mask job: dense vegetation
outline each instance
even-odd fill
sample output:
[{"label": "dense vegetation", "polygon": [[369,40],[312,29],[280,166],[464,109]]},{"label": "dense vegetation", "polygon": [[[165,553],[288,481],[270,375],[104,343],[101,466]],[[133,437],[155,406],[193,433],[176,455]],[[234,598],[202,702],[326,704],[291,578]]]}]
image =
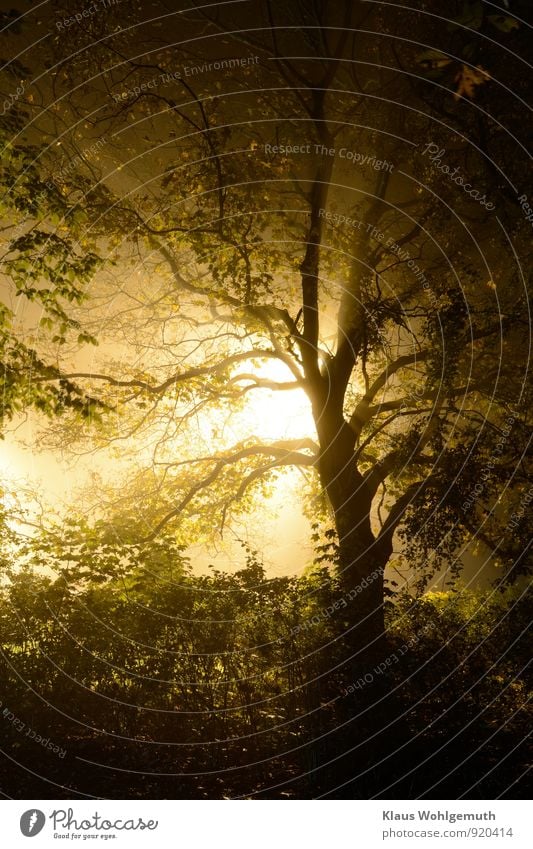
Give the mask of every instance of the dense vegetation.
[{"label": "dense vegetation", "polygon": [[[170,538],[120,558],[117,545],[96,543],[94,536],[71,548],[53,543],[20,547],[26,566],[12,571],[0,594],[0,641],[2,645],[2,732],[6,739],[1,785],[5,793],[31,799],[75,796],[201,798],[248,796],[280,798],[327,794],[333,797],[488,797],[521,795],[520,777],[525,767],[521,745],[528,732],[526,653],[527,606],[520,590],[473,592],[465,588],[413,597],[402,593],[387,604],[388,657],[382,666],[353,682],[342,611],[342,589],[325,565],[314,565],[304,577],[268,579],[254,551],[243,552],[243,568],[231,575],[216,571],[197,577]],[[43,568],[46,558],[55,559],[57,578]]]}]

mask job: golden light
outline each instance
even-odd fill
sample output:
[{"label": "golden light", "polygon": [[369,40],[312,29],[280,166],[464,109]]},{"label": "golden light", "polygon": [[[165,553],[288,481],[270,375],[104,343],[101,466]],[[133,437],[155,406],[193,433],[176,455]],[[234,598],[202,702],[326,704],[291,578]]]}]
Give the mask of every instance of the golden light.
[{"label": "golden light", "polygon": [[[282,439],[292,439],[308,437],[315,438],[316,433],[309,400],[302,388],[286,389],[273,389],[260,387],[250,389],[247,393],[247,400],[243,411],[236,414],[232,422],[240,439],[250,435],[267,442]],[[253,375],[260,380],[265,380],[281,384],[294,382],[294,377],[289,368],[280,360],[269,360],[253,369]],[[251,385],[253,380],[243,381],[244,386]]]}]

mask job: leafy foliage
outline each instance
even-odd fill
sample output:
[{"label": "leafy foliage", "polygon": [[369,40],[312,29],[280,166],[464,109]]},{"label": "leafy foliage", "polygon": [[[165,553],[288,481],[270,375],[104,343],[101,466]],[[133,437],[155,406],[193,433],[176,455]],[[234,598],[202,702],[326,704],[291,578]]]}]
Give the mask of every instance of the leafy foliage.
[{"label": "leafy foliage", "polygon": [[[111,541],[103,528],[72,527],[62,539],[22,544],[19,553],[26,565],[10,570],[0,592],[0,634],[4,672],[1,700],[23,723],[44,731],[67,752],[66,760],[42,755],[42,774],[67,783],[68,793],[90,791],[93,767],[66,775],[77,756],[142,773],[105,778],[99,792],[114,796],[158,795],[208,797],[249,794],[304,796],[328,783],[327,771],[305,777],[318,755],[314,739],[323,733],[335,740],[336,728],[364,696],[364,688],[347,697],[351,685],[349,653],[343,640],[344,616],[325,614],[339,597],[340,588],[325,568],[317,567],[304,578],[267,578],[255,552],[247,551],[245,565],[233,574],[216,571],[204,576],[193,575],[184,553],[170,538],[140,550]],[[519,638],[527,621],[527,602],[521,592],[476,594],[463,589],[452,593],[429,593],[417,601],[403,595],[388,610],[390,665],[383,683],[397,694],[399,714],[408,711],[407,727],[395,731],[397,745],[403,733],[413,742],[400,761],[391,756],[385,772],[375,771],[375,792],[397,779],[399,796],[405,793],[402,776],[436,750],[416,779],[422,788],[435,780],[436,798],[469,786],[496,759],[515,745],[526,731],[527,681],[522,672],[525,647]],[[8,746],[18,761],[39,764],[41,753],[13,727],[7,726]],[[519,764],[482,782],[472,795],[493,794]],[[54,786],[48,792],[40,781],[21,777],[19,791],[40,788],[44,794],[61,792]],[[476,756],[476,745],[491,744]],[[180,773],[174,779],[165,778],[163,773]],[[453,785],[445,777],[452,767]],[[343,729],[344,746],[350,731]],[[443,743],[446,756],[437,755]]]},{"label": "leafy foliage", "polygon": [[[83,331],[78,320],[69,314],[69,305],[82,303],[86,296],[86,286],[102,262],[84,235],[88,220],[78,207],[72,205],[52,180],[45,177],[40,160],[43,148],[20,141],[11,142],[13,120],[23,120],[26,112],[18,107],[15,115],[0,118],[0,213],[4,222],[2,230],[3,248],[0,271],[8,279],[10,286],[0,307],[0,350],[2,358],[2,390],[0,398],[0,420],[7,420],[31,406],[51,417],[69,409],[85,418],[92,418],[104,405],[74,382],[63,377],[60,369],[47,363],[41,349],[48,333],[52,344],[63,345],[74,335],[79,344],[97,344],[94,335]],[[40,312],[34,343],[25,339],[30,334],[31,320],[23,317],[31,304]],[[22,319],[16,319],[16,312],[22,312]]]}]

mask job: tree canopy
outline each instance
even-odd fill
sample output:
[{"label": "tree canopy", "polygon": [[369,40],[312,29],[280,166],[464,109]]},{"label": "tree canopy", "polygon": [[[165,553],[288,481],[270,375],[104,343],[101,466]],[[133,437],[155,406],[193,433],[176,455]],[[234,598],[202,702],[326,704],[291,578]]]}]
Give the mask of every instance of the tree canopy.
[{"label": "tree canopy", "polygon": [[[136,483],[150,509],[150,534],[190,511],[229,518],[249,489],[289,465],[319,474],[348,559],[342,568],[348,577],[358,545],[385,560],[401,524],[420,560],[448,558],[483,522],[485,540],[498,540],[525,485],[521,459],[527,440],[527,278],[522,265],[529,225],[518,212],[513,180],[498,157],[503,141],[521,151],[521,140],[508,129],[521,93],[515,76],[503,123],[498,115],[510,86],[467,70],[477,62],[472,31],[493,50],[523,36],[510,17],[478,21],[466,38],[459,14],[452,28],[457,52],[425,51],[399,34],[415,17],[430,38],[437,23],[414,12],[391,15],[378,43],[370,33],[383,23],[382,12],[344,3],[333,10],[320,3],[288,13],[272,4],[254,5],[254,26],[232,37],[232,9],[183,14],[165,42],[138,18],[129,32],[129,55],[118,37],[95,43],[100,17],[72,30],[80,44],[70,59],[60,42],[46,62],[55,68],[54,85],[40,84],[39,106],[24,104],[15,144],[5,145],[5,181],[18,214],[37,223],[10,241],[4,268],[20,294],[45,306],[60,367],[43,374],[41,358],[23,348],[33,367],[31,386],[38,406],[61,408],[67,395],[84,412],[94,403],[126,413],[122,423],[109,428],[108,437],[149,434],[155,451]],[[295,393],[306,395],[317,431],[294,439],[267,440],[236,426],[238,440],[217,439],[217,423],[262,393]],[[99,337],[102,354],[96,368],[77,370],[67,338],[81,343]],[[228,33],[220,57],[203,68],[195,57],[222,30]],[[212,436],[184,444],[179,438],[201,416]],[[114,264],[84,295],[83,287],[100,261]],[[488,462],[492,464],[482,499],[471,495]],[[79,71],[89,44],[94,72],[87,81]],[[51,139],[44,148],[29,144],[37,131]],[[493,509],[502,488],[509,492],[501,507]],[[67,312],[65,304],[82,302],[81,310]]]}]

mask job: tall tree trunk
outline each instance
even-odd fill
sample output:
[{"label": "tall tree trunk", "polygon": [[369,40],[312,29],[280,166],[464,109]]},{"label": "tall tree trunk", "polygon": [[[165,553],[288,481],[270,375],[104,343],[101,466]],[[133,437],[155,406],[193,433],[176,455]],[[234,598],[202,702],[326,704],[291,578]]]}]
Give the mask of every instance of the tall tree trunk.
[{"label": "tall tree trunk", "polygon": [[322,413],[317,419],[317,428],[321,445],[320,464],[320,475],[333,511],[339,543],[339,575],[348,607],[347,613],[352,624],[344,638],[354,653],[353,661],[354,673],[358,668],[367,669],[369,664],[379,663],[386,647],[383,604],[384,570],[389,552],[376,539],[371,528],[370,514],[372,499],[364,478],[357,468],[354,451],[354,434],[342,416],[333,415],[323,408]]},{"label": "tall tree trunk", "polygon": [[389,654],[385,631],[383,602],[384,570],[390,552],[372,533],[370,518],[372,498],[364,478],[356,467],[352,433],[338,421],[331,432],[322,416],[319,422],[319,437],[321,446],[320,467],[321,479],[333,511],[339,543],[339,557],[338,566],[343,604],[339,608],[339,635],[343,646],[345,690],[337,697],[335,715],[339,727],[319,736],[308,748],[305,768],[310,771],[307,791],[314,795],[332,792],[337,786],[346,784],[346,793],[364,796],[373,782],[379,787],[382,773],[375,765],[394,751],[394,740],[397,732],[395,699],[388,694],[390,689],[385,661]]}]

